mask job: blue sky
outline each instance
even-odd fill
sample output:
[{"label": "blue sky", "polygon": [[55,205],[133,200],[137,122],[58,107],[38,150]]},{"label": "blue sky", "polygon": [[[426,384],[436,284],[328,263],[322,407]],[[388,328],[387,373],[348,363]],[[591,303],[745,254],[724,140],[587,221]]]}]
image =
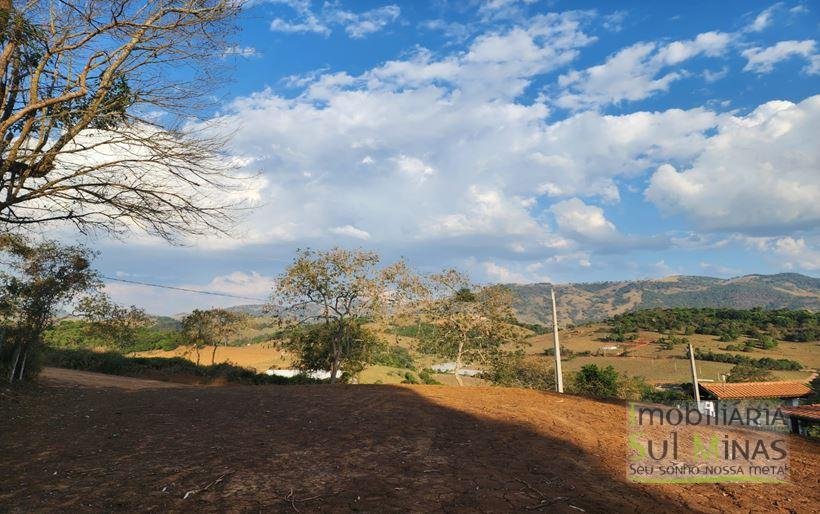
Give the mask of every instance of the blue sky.
[{"label": "blue sky", "polygon": [[[94,240],[101,272],[112,276],[263,298],[296,248],[342,246],[375,249],[389,260],[403,256],[423,271],[454,265],[481,281],[521,282],[618,280],[684,274],[720,276],[795,271],[816,276],[820,265],[820,95],[819,7],[809,2],[572,2],[525,0],[446,2],[256,0],[243,13],[235,46],[218,50],[235,68],[235,79],[215,91],[208,124],[233,133],[228,151],[244,171],[259,173],[246,195],[257,207],[245,217],[232,239],[201,238],[176,248],[137,234],[124,241]],[[222,300],[112,283],[108,289],[117,301],[142,304],[154,312],[173,313]]]}]

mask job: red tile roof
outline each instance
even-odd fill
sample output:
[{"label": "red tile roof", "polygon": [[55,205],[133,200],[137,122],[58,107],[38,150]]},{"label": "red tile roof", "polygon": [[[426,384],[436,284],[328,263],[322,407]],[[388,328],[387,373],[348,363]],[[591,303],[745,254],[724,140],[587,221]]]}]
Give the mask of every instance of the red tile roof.
[{"label": "red tile roof", "polygon": [[794,407],[784,407],[781,409],[784,414],[798,418],[820,421],[820,404],[813,404]]},{"label": "red tile roof", "polygon": [[802,397],[810,394],[811,390],[808,386],[800,382],[792,381],[781,381],[777,382],[753,382],[731,383],[699,383],[700,387],[720,399],[768,398],[793,398]]}]

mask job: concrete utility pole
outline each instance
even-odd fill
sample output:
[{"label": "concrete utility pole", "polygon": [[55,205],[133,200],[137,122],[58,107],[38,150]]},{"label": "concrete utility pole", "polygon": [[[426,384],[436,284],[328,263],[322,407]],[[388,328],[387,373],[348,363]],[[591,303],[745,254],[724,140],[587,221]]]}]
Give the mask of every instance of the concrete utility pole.
[{"label": "concrete utility pole", "polygon": [[693,348],[691,343],[689,343],[689,349],[691,370],[694,395],[698,410],[700,409],[700,398],[696,367]]},{"label": "concrete utility pole", "polygon": [[556,303],[554,289],[551,287],[551,293],[553,317],[553,328],[554,344],[555,364],[556,386],[558,393],[563,393],[563,384],[561,362],[561,355],[558,331],[558,327]]}]

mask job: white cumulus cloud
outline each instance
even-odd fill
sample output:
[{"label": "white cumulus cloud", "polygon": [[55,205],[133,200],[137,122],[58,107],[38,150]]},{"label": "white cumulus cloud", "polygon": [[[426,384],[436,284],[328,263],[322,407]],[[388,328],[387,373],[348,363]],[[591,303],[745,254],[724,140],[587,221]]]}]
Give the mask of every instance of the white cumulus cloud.
[{"label": "white cumulus cloud", "polygon": [[600,106],[627,101],[635,101],[644,99],[658,92],[667,90],[673,82],[683,77],[686,73],[675,66],[700,55],[715,57],[721,55],[732,40],[732,35],[722,32],[712,31],[699,34],[692,40],[675,41],[662,46],[654,42],[638,43],[623,49],[612,55],[602,64],[579,71],[574,70],[559,77],[559,85],[563,90],[554,103],[558,106],[575,110]]},{"label": "white cumulus cloud", "polygon": [[349,37],[356,39],[360,39],[370,34],[380,31],[398,19],[401,13],[400,7],[393,4],[377,7],[369,10],[358,12],[342,9],[337,2],[325,2],[320,10],[316,11],[312,10],[310,2],[300,1],[273,2],[288,4],[295,12],[295,17],[288,19],[278,17],[273,19],[269,29],[275,32],[294,33],[313,33],[327,36],[331,34],[334,26],[342,27]]},{"label": "white cumulus cloud", "polygon": [[819,72],[816,62],[817,57],[816,52],[816,42],[813,40],[805,40],[801,41],[791,40],[778,42],[774,45],[765,48],[755,47],[744,50],[741,54],[748,60],[743,70],[762,74],[769,73],[773,71],[775,65],[780,62],[795,57],[800,57],[808,61],[808,63],[804,70],[810,74],[815,74]]},{"label": "white cumulus cloud", "polygon": [[344,226],[331,228],[329,231],[336,235],[351,237],[356,239],[365,240],[369,240],[371,236],[368,232],[357,228],[351,225],[346,225]]},{"label": "white cumulus cloud", "polygon": [[679,170],[668,164],[661,165],[652,176],[645,197],[666,213],[684,213],[703,228],[747,232],[783,232],[817,225],[820,221],[820,147],[816,143],[816,134],[820,133],[820,96],[813,96],[797,104],[781,101],[765,103],[746,116],[734,116],[723,118],[717,128],[717,134],[709,139],[702,153],[695,158],[691,166]]}]

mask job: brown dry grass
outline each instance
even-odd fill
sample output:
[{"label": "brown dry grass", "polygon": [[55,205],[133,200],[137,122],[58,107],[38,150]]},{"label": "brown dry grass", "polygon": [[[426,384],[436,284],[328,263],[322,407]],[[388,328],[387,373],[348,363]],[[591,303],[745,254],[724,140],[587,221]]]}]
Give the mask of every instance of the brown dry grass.
[{"label": "brown dry grass", "polygon": [[[586,364],[611,365],[620,372],[633,376],[642,376],[651,382],[691,382],[688,360],[681,359],[685,351],[684,345],[678,345],[670,350],[664,350],[654,343],[662,335],[656,332],[639,331],[637,345],[599,341],[608,331],[604,324],[594,324],[561,331],[559,337],[563,346],[575,352],[595,352],[606,346],[618,345],[619,350],[608,352],[615,355],[624,349],[629,351],[627,358],[614,355],[579,357],[566,361],[563,365],[564,372],[576,371]],[[730,343],[718,341],[716,336],[694,334],[686,336],[695,347],[720,353],[740,354],[757,359],[763,357],[792,359],[800,362],[807,369],[803,371],[773,371],[774,376],[784,380],[804,380],[809,378],[814,370],[820,369],[820,342],[797,343],[780,341],[777,348],[770,350],[755,350],[751,352],[722,351],[727,344],[740,344],[740,340]],[[704,361],[696,361],[700,378],[718,380],[734,366],[730,364]],[[553,347],[552,333],[529,338],[531,345],[526,351],[533,355],[543,355],[544,350]]]},{"label": "brown dry grass", "polygon": [[[229,363],[263,372],[270,368],[291,368],[293,360],[291,356],[280,350],[270,343],[262,343],[244,346],[221,346],[217,347],[215,363]],[[182,357],[196,363],[196,352],[191,346],[181,346],[171,350],[157,350],[133,353],[138,357],[159,357],[163,358]],[[213,347],[209,346],[200,350],[200,364],[206,365],[211,364],[211,358]]]}]

